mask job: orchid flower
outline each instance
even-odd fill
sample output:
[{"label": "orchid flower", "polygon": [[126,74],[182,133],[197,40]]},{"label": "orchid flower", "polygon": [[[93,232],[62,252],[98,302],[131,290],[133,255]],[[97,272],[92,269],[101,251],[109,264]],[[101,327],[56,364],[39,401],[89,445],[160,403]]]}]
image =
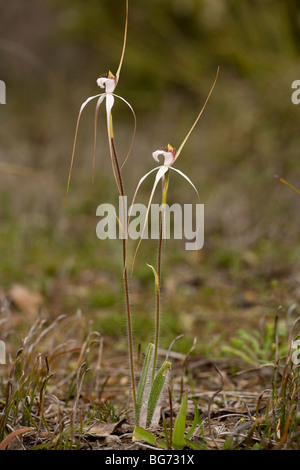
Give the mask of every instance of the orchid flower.
[{"label": "orchid flower", "polygon": [[79,126],[82,113],[88,103],[97,98],[94,121],[94,139],[93,162],[93,174],[92,181],[94,180],[96,147],[97,127],[98,115],[100,106],[106,98],[106,106],[107,128],[111,161],[114,175],[117,186],[120,192],[120,184],[116,175],[115,166],[119,164],[114,161],[113,151],[114,145],[114,140],[112,116],[112,110],[114,103],[114,99],[117,98],[126,104],[129,108],[134,118],[134,129],[129,149],[121,168],[125,164],[131,151],[136,129],[136,118],[135,113],[131,105],[122,97],[114,93],[116,87],[118,83],[124,57],[127,37],[128,17],[128,0],[126,0],[126,15],[124,36],[122,52],[118,68],[115,75],[110,71],[106,74],[99,77],[96,82],[99,87],[105,90],[103,93],[97,94],[86,99],[82,104],[80,108],[77,120],[71,160],[66,193],[66,200],[68,195],[69,190],[77,140]]},{"label": "orchid flower", "polygon": [[166,148],[162,148],[157,150],[152,153],[152,156],[156,162],[160,162],[159,157],[163,156],[163,164],[154,168],[144,175],[139,181],[133,197],[133,204],[137,195],[139,188],[149,175],[156,171],[157,171],[148,204],[144,225],[140,239],[137,247],[135,253],[132,266],[133,267],[136,255],[140,244],[142,240],[148,217],[151,203],[156,189],[159,182],[162,181],[163,189],[162,205],[164,206],[166,202],[166,197],[170,170],[174,171],[183,177],[194,189],[199,199],[200,199],[199,194],[195,186],[187,175],[173,166],[174,163],[179,156],[185,144],[200,118],[214,89],[219,73],[219,69],[218,67],[214,82],[202,108],[188,133],[177,151],[169,144]]},{"label": "orchid flower", "polygon": [[[123,46],[119,65],[115,76],[111,71],[106,75],[100,76],[97,80],[97,85],[105,91],[90,97],[81,105],[77,121],[74,140],[70,167],[67,186],[65,203],[69,192],[71,174],[73,165],[80,119],[83,111],[90,101],[97,99],[94,118],[94,141],[93,164],[93,176],[92,180],[94,179],[97,125],[99,109],[105,98],[106,102],[106,109],[107,131],[111,162],[115,181],[121,197],[125,195],[122,178],[121,170],[129,155],[132,147],[136,129],[136,117],[132,106],[122,97],[114,93],[116,87],[118,83],[124,57],[127,37],[128,17],[128,0],[126,0],[126,15]],[[114,103],[116,97],[127,105],[132,113],[134,118],[134,129],[129,149],[122,166],[120,166],[117,155],[115,145],[113,129],[112,110]],[[128,333],[129,353],[130,370],[133,399],[135,410],[137,401],[136,397],[135,376],[133,349],[133,340],[131,316],[131,309],[129,299],[129,289],[126,262],[126,242],[123,238],[123,275],[125,290],[126,309]]]}]

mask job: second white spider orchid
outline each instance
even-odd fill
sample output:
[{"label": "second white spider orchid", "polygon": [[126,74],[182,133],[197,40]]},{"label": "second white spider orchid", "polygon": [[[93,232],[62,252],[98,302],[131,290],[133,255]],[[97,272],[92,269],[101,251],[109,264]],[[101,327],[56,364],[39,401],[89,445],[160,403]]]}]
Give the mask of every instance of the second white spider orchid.
[{"label": "second white spider orchid", "polygon": [[114,138],[112,116],[112,110],[114,103],[114,99],[117,98],[124,102],[129,108],[134,118],[134,129],[128,153],[127,154],[122,166],[124,165],[131,151],[136,129],[136,118],[135,113],[131,105],[122,97],[114,93],[116,87],[118,82],[125,52],[127,36],[128,18],[128,0],[126,0],[126,15],[124,35],[123,46],[119,65],[116,73],[114,76],[110,70],[108,74],[100,76],[97,80],[97,85],[105,91],[85,99],[80,108],[77,120],[70,166],[67,185],[66,198],[67,198],[69,190],[77,140],[79,125],[82,113],[88,103],[97,98],[94,121],[94,140],[93,163],[93,178],[94,180],[96,146],[97,128],[98,115],[100,106],[105,98],[106,104],[107,131],[108,137],[110,154],[113,171],[116,183],[120,192],[120,186],[116,174],[115,167],[119,163],[114,161],[114,154],[113,150],[114,142]]},{"label": "second white spider orchid", "polygon": [[179,156],[186,142],[201,116],[212,93],[218,77],[219,71],[219,67],[213,84],[203,106],[191,128],[177,151],[169,144],[166,148],[162,148],[153,152],[152,155],[155,161],[160,162],[159,157],[163,156],[163,164],[154,168],[144,175],[139,181],[133,197],[133,201],[134,203],[138,191],[141,185],[150,174],[157,171],[156,175],[149,199],[145,221],[141,236],[135,252],[133,263],[134,264],[135,257],[143,236],[146,226],[151,203],[156,189],[159,182],[162,181],[163,185],[162,200],[162,207],[166,203],[166,199],[169,177],[169,171],[172,170],[181,175],[194,189],[199,199],[199,194],[195,186],[187,175],[186,175],[181,171],[173,167],[173,164]]}]

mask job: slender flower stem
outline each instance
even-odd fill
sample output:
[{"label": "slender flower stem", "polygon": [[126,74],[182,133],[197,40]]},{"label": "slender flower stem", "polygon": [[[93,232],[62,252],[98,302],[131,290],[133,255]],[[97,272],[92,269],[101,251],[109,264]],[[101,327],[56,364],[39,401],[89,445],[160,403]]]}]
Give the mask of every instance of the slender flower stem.
[{"label": "slender flower stem", "polygon": [[156,307],[155,330],[155,338],[154,343],[155,347],[154,352],[153,365],[152,380],[154,380],[156,369],[157,357],[159,340],[160,322],[160,302],[161,280],[161,276],[162,254],[162,235],[163,231],[162,216],[160,213],[159,243],[158,244],[157,278],[156,295]]},{"label": "slender flower stem", "polygon": [[[127,239],[123,235],[122,239],[123,261],[123,274],[125,293],[126,308],[127,320],[128,336],[129,344],[129,354],[130,368],[132,389],[134,408],[136,413],[136,403],[137,405],[136,394],[135,377],[134,368],[133,345],[132,323],[131,318],[131,312],[129,296],[129,287],[126,258],[127,260]],[[124,196],[125,196],[122,176],[114,142],[113,134],[112,132],[111,143],[111,148],[112,148],[117,177],[119,185],[120,195],[122,196],[122,200],[124,203]],[[123,221],[125,221],[126,214],[124,214]],[[111,129],[112,127],[112,118],[111,120]],[[124,206],[123,204],[123,209],[125,209]]]},{"label": "slender flower stem", "polygon": [[160,213],[159,232],[158,250],[157,263],[157,274],[156,297],[156,310],[155,333],[155,339],[154,343],[155,347],[154,351],[153,368],[152,378],[153,380],[155,375],[156,369],[157,357],[159,341],[160,323],[160,305],[161,283],[162,257],[162,245],[164,225],[164,214],[167,195],[168,186],[169,182],[169,170],[165,175],[163,182],[162,208],[162,210]]}]

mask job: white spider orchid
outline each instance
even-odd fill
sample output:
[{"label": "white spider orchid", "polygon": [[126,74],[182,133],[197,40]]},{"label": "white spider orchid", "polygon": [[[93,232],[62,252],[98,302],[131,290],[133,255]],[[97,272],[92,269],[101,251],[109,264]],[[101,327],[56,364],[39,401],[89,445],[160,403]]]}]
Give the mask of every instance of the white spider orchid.
[{"label": "white spider orchid", "polygon": [[133,204],[137,195],[137,193],[141,185],[149,175],[155,171],[157,171],[156,175],[150,196],[147,209],[146,216],[141,236],[137,247],[135,253],[132,266],[133,267],[136,255],[142,239],[147,222],[151,203],[156,189],[159,182],[162,180],[162,186],[163,190],[162,195],[162,207],[163,211],[166,203],[166,199],[169,180],[169,172],[172,170],[181,175],[194,189],[197,195],[198,199],[200,199],[199,194],[195,186],[187,175],[173,166],[174,163],[179,156],[185,144],[200,118],[214,89],[219,73],[219,69],[218,67],[214,82],[202,108],[195,121],[182,143],[177,151],[169,144],[168,144],[167,148],[162,148],[153,152],[152,155],[155,161],[159,162],[160,155],[164,158],[163,165],[154,168],[144,175],[139,181],[133,197]]},{"label": "white spider orchid", "polygon": [[126,163],[128,157],[131,151],[136,129],[136,117],[132,106],[122,97],[114,93],[116,87],[119,80],[121,70],[125,52],[127,36],[128,18],[128,0],[126,0],[126,15],[124,36],[123,45],[120,61],[116,74],[114,76],[110,70],[108,74],[100,76],[97,80],[97,85],[101,88],[105,90],[104,92],[87,98],[81,106],[78,115],[72,153],[67,185],[66,198],[67,198],[69,190],[76,146],[79,125],[82,113],[84,109],[90,101],[98,98],[95,109],[94,126],[94,140],[93,163],[93,178],[94,180],[96,144],[97,130],[97,125],[99,109],[104,99],[106,99],[107,130],[109,143],[110,154],[115,181],[120,191],[120,188],[117,176],[115,170],[115,165],[118,165],[118,162],[114,161],[114,142],[114,138],[112,116],[112,110],[114,103],[114,98],[118,98],[128,106],[134,117],[134,129],[129,149],[122,166]]}]

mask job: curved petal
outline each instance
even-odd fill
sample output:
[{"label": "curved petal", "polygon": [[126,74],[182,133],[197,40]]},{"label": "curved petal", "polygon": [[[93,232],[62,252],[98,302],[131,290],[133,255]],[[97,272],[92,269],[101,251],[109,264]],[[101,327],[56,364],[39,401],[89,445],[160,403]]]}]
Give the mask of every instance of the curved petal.
[{"label": "curved petal", "polygon": [[77,137],[80,119],[83,111],[87,104],[94,99],[97,98],[103,94],[97,94],[97,95],[90,97],[81,105],[78,116],[77,120],[75,133],[73,147],[69,172],[67,186],[65,200],[65,205],[67,200],[70,185],[71,175],[73,166],[75,151],[76,147]]},{"label": "curved petal", "polygon": [[171,151],[167,151],[160,149],[162,150],[158,150],[152,153],[153,158],[158,162],[159,162],[159,160],[158,156],[161,155],[164,157],[164,164],[165,166],[169,166],[173,163],[175,158],[175,154]]},{"label": "curved petal", "polygon": [[181,171],[173,167],[170,167],[170,169],[171,169],[179,174],[188,181],[188,183],[192,186],[196,193],[199,201],[200,203],[200,197],[197,189],[193,183],[192,182],[187,175],[186,175]]},{"label": "curved petal", "polygon": [[105,92],[108,93],[113,93],[114,89],[116,88],[117,82],[116,77],[111,74],[111,76],[105,77],[100,77],[97,79],[97,83],[101,88],[105,88]]},{"label": "curved petal", "polygon": [[130,109],[132,113],[134,120],[134,128],[131,140],[129,149],[127,154],[121,166],[121,170],[122,169],[126,162],[131,152],[135,136],[137,124],[136,115],[130,103],[120,96],[115,94],[113,94],[113,96],[118,98],[124,102]]},{"label": "curved petal", "polygon": [[150,174],[156,170],[159,170],[160,167],[155,167],[155,168],[151,170],[142,177],[139,181],[133,197],[131,205],[133,205],[135,201],[137,193],[140,187],[143,182]]}]

